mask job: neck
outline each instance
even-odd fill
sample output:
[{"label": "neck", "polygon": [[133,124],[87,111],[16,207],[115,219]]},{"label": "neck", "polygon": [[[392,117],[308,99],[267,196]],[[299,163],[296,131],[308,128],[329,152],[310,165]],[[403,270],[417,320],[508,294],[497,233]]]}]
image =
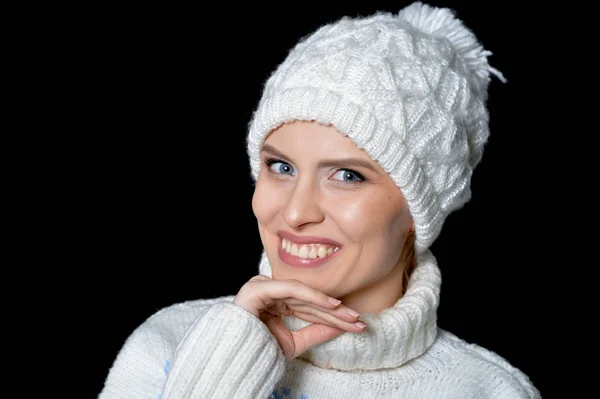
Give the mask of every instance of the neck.
[{"label": "neck", "polygon": [[[412,272],[403,297],[390,307],[382,310],[378,314],[364,313],[360,317],[369,327],[361,334],[345,333],[331,340],[316,346],[303,353],[300,357],[319,367],[343,370],[367,370],[397,367],[423,354],[435,340],[437,332],[437,311],[441,281],[441,275],[435,258],[429,250],[418,256],[416,268]],[[309,322],[291,316],[282,318],[288,329],[295,330],[307,326]],[[260,264],[261,273],[270,276],[270,266],[264,252]],[[369,296],[368,301],[376,301],[378,306],[383,306],[376,296]],[[385,301],[391,300],[391,294]]]},{"label": "neck", "polygon": [[385,309],[393,306],[402,296],[403,273],[405,268],[404,262],[400,259],[393,268],[389,272],[378,280],[373,282],[368,285],[350,293],[340,298],[345,306],[355,310],[360,313],[368,313],[377,314]]}]

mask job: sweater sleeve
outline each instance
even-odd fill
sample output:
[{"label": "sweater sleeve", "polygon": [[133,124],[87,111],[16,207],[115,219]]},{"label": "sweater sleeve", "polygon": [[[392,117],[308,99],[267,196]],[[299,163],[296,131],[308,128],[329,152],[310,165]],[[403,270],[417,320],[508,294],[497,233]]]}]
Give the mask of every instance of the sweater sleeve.
[{"label": "sweater sleeve", "polygon": [[99,399],[147,398],[152,399],[215,398],[268,398],[283,374],[285,361],[283,354],[277,342],[264,323],[242,308],[228,301],[221,301],[204,308],[185,331],[181,339],[172,340],[177,333],[169,327],[178,323],[170,317],[162,317],[160,323],[150,320],[139,327],[127,340],[110,371]]}]

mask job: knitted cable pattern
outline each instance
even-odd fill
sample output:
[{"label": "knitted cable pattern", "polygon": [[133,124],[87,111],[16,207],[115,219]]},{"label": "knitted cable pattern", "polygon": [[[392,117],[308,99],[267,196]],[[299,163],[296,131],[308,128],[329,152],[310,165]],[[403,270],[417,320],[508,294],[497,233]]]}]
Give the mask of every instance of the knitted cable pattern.
[{"label": "knitted cable pattern", "polygon": [[504,80],[503,76],[486,62],[490,52],[483,49],[472,32],[448,9],[435,8],[416,2],[396,14],[379,13],[367,18],[344,18],[324,26],[298,43],[267,80],[262,97],[250,123],[247,142],[252,178],[257,179],[260,169],[260,148],[267,135],[281,124],[295,120],[311,120],[333,125],[380,164],[400,188],[407,201],[415,223],[417,252],[422,253],[436,239],[448,214],[462,207],[471,197],[470,182],[474,169],[480,161],[489,135],[489,116],[486,108],[487,90],[491,73]]}]

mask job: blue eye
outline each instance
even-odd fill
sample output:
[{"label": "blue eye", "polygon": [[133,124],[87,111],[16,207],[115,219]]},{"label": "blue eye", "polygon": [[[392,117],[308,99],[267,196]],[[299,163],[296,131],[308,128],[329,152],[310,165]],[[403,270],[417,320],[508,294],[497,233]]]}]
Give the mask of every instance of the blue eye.
[{"label": "blue eye", "polygon": [[357,172],[352,171],[347,169],[340,169],[340,170],[336,172],[333,176],[335,180],[339,180],[348,183],[357,183],[365,180],[364,177]]},{"label": "blue eye", "polygon": [[270,170],[276,173],[286,175],[294,175],[294,170],[292,166],[287,163],[281,161],[271,160],[273,161],[268,161],[267,164],[269,166]]}]

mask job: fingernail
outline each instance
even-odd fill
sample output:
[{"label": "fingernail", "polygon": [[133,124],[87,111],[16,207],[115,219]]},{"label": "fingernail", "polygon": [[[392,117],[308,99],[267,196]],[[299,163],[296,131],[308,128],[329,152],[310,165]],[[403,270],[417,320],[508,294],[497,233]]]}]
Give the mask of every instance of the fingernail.
[{"label": "fingernail", "polygon": [[348,308],[347,310],[350,315],[354,317],[359,317],[360,315],[360,314],[352,309]]},{"label": "fingernail", "polygon": [[334,298],[329,297],[329,302],[333,304],[335,306],[339,305],[341,302],[342,301]]},{"label": "fingernail", "polygon": [[365,328],[368,326],[364,323],[359,321],[359,322],[354,323],[355,326],[359,328]]}]

